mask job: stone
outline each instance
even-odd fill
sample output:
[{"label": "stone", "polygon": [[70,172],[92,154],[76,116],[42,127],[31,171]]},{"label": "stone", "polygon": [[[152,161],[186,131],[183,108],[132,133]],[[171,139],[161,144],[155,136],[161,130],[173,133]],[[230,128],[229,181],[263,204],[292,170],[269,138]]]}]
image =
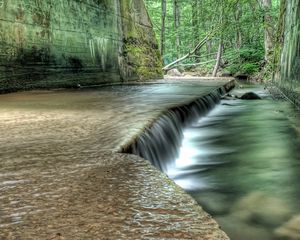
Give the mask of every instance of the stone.
[{"label": "stone", "polygon": [[[239,99],[239,97],[233,94],[227,94],[223,97],[221,98],[224,100],[234,100]],[[224,103],[223,105],[225,105]]]},{"label": "stone", "polygon": [[280,239],[284,239],[299,240],[300,238],[300,215],[296,215],[287,222],[275,230],[275,236]]},{"label": "stone", "polygon": [[137,0],[68,1],[58,0],[54,2],[27,0],[25,4],[23,0],[7,1],[2,6],[0,1],[0,34],[1,38],[0,51],[0,92],[7,92],[37,88],[54,88],[67,87],[74,88],[79,81],[82,86],[96,85],[116,82],[158,78],[162,78],[162,62],[152,24],[143,1]]},{"label": "stone", "polygon": [[167,72],[168,77],[169,76],[173,76],[174,77],[179,76],[177,77],[182,76],[182,73],[177,69],[175,68],[170,70]]},{"label": "stone", "polygon": [[232,215],[239,219],[240,219],[246,222],[250,222],[264,225],[268,227],[276,227],[284,222],[289,219],[291,212],[290,208],[284,203],[281,199],[270,196],[262,192],[252,192],[238,200],[232,207]]},{"label": "stone", "polygon": [[240,99],[247,100],[257,100],[261,99],[261,97],[255,93],[253,92],[248,92],[244,94],[240,97]]}]

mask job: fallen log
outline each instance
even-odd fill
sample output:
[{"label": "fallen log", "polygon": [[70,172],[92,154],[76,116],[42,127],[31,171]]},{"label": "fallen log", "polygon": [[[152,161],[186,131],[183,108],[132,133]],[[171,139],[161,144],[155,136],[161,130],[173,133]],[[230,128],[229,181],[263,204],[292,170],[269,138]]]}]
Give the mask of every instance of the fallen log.
[{"label": "fallen log", "polygon": [[206,41],[210,39],[212,36],[212,32],[211,32],[205,36],[196,46],[194,49],[182,57],[165,66],[163,69],[165,71],[167,71],[173,68],[174,66],[175,65],[180,62],[192,56],[193,55],[194,55],[197,50],[201,49],[201,47],[205,45]]}]

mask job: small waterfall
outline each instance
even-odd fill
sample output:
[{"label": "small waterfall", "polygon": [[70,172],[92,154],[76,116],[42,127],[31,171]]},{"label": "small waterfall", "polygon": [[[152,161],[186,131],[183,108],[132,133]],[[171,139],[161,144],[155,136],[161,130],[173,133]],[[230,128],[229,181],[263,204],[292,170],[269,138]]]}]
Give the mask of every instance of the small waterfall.
[{"label": "small waterfall", "polygon": [[178,157],[180,147],[183,137],[183,131],[184,127],[189,125],[203,116],[218,103],[223,95],[234,87],[234,81],[227,83],[224,87],[221,87],[213,91],[209,94],[184,105],[172,108],[165,112],[154,122],[139,136],[129,146],[124,148],[122,152],[127,153],[134,154],[150,161],[157,168],[164,172],[174,164],[172,161]]}]

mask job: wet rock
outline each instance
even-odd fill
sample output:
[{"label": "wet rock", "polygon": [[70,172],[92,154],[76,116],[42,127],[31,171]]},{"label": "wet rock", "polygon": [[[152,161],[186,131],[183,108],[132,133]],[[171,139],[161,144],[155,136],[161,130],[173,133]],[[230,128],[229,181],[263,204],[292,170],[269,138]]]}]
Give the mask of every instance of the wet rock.
[{"label": "wet rock", "polygon": [[222,103],[223,106],[235,106],[232,104],[226,103]]},{"label": "wet rock", "polygon": [[291,219],[280,227],[275,230],[275,235],[278,239],[282,239],[299,240],[300,238],[300,215],[296,215]]},{"label": "wet rock", "polygon": [[183,76],[183,75],[178,69],[174,68],[174,69],[169,70],[167,73],[168,76]]},{"label": "wet rock", "polygon": [[240,97],[240,99],[247,100],[256,100],[261,99],[261,97],[255,93],[253,92],[248,92],[244,94]]},{"label": "wet rock", "polygon": [[250,222],[264,225],[268,227],[276,227],[284,222],[289,219],[291,211],[289,207],[283,202],[279,199],[274,197],[268,196],[267,194],[260,192],[252,192],[239,200],[238,202],[233,205],[232,210],[232,215],[239,219],[240,219],[246,222]]},{"label": "wet rock", "polygon": [[221,98],[224,100],[234,100],[239,99],[238,96],[231,94],[227,94],[223,97]]},{"label": "wet rock", "polygon": [[239,72],[237,72],[234,76],[236,79],[241,80],[248,80],[249,76],[249,75]]},{"label": "wet rock", "polygon": [[234,216],[230,215],[222,217],[216,217],[216,219],[220,226],[222,230],[226,232],[228,235],[230,239],[252,240],[271,240],[272,238],[272,232],[265,228],[257,226],[258,225],[251,225],[244,223]]}]

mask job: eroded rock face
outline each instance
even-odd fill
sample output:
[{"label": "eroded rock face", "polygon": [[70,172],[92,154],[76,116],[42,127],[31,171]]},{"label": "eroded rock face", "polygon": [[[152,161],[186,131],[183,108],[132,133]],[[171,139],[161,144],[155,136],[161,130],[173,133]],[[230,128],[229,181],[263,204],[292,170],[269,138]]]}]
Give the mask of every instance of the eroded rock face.
[{"label": "eroded rock face", "polygon": [[[143,78],[158,77],[162,75],[160,69],[161,61],[151,22],[149,18],[143,1],[116,0],[88,1],[65,0],[49,1],[20,0],[10,1],[5,0],[0,2],[0,92],[32,88],[70,87],[105,83],[109,82],[126,81]],[[151,76],[146,74],[150,72]]]},{"label": "eroded rock face", "polygon": [[280,39],[280,45],[283,39],[283,44],[281,52],[281,57],[279,53],[276,53],[278,61],[278,71],[276,75],[275,82],[288,97],[292,100],[300,107],[300,0],[294,0],[292,1],[282,1],[281,6],[281,18],[280,23],[282,35]]},{"label": "eroded rock face", "polygon": [[253,192],[240,199],[232,208],[232,215],[235,217],[244,221],[262,224],[268,227],[274,227],[278,226],[284,222],[289,219],[291,212],[290,208],[280,199],[266,195],[265,193],[259,192]]},{"label": "eroded rock face", "polygon": [[275,235],[278,239],[282,239],[299,240],[300,238],[300,215],[296,215],[291,219],[280,227],[275,230]]},{"label": "eroded rock face", "polygon": [[145,7],[144,1],[138,0],[120,0],[120,11],[122,18],[122,33],[123,39],[121,65],[120,63],[122,78],[126,80],[134,79],[139,80],[158,78],[162,77],[162,60],[159,52],[157,43],[150,18]]}]

